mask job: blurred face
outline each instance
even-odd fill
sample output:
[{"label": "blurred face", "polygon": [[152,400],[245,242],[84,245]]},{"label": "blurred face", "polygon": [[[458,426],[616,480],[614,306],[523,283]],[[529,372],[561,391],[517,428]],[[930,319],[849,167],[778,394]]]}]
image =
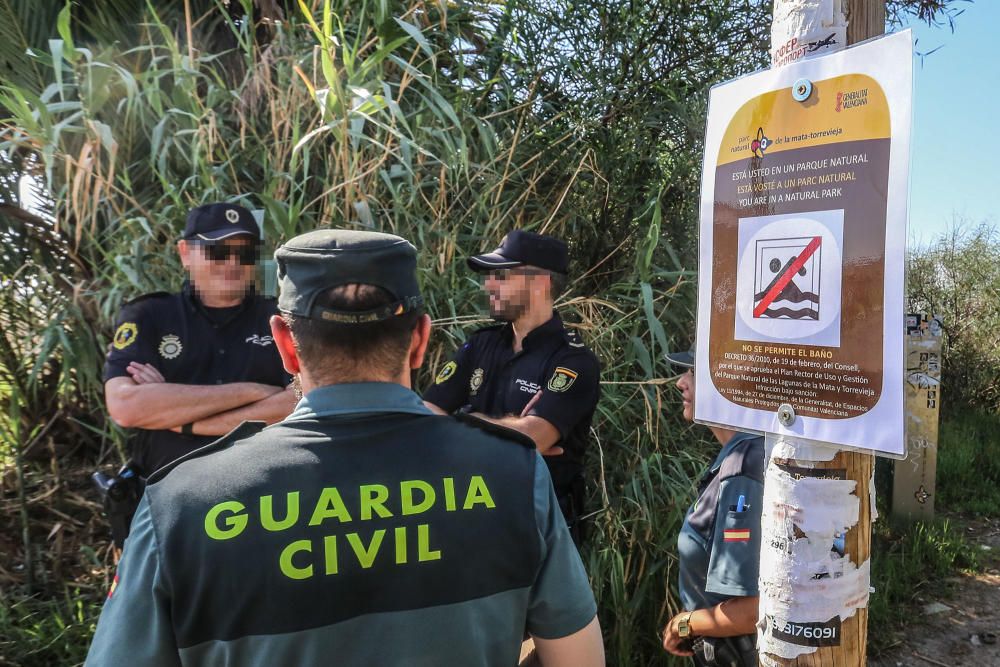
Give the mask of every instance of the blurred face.
[{"label": "blurred face", "polygon": [[513,268],[493,270],[485,274],[484,288],[488,295],[490,312],[493,318],[501,321],[514,322],[523,315],[534,301],[546,298],[549,287],[549,276],[545,273],[530,267],[517,267]]},{"label": "blurred face", "polygon": [[693,370],[689,369],[677,380],[676,385],[681,392],[682,404],[682,412],[684,420],[690,422],[694,420],[694,398],[695,384]]},{"label": "blurred face", "polygon": [[254,278],[255,267],[259,249],[255,240],[248,237],[237,237],[213,242],[182,240],[177,244],[182,262],[203,302],[208,306],[230,305],[243,299]]}]

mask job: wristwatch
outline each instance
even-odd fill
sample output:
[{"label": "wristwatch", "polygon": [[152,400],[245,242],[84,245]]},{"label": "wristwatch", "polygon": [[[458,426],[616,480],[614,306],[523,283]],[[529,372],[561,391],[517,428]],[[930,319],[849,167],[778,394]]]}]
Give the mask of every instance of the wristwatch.
[{"label": "wristwatch", "polygon": [[690,611],[678,621],[677,630],[678,636],[682,638],[688,638],[691,634],[690,621],[693,611]]}]

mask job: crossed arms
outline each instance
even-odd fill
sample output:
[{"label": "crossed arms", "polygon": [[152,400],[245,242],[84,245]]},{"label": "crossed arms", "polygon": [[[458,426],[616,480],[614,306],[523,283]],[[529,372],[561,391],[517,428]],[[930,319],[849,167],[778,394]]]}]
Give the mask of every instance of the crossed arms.
[{"label": "crossed arms", "polygon": [[224,435],[246,420],[266,421],[269,425],[284,418],[293,410],[296,400],[291,387],[282,387],[251,382],[238,382],[219,385],[197,385],[168,383],[154,366],[131,361],[127,369],[129,376],[114,377],[105,383],[105,395],[108,411],[113,421],[123,427],[153,430],[171,430],[179,432],[184,425],[191,424],[192,434],[214,436]]}]

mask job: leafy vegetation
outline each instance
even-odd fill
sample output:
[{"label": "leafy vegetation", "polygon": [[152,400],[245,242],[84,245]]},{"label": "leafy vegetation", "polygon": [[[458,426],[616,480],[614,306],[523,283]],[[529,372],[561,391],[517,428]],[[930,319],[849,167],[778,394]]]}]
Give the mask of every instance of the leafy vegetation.
[{"label": "leafy vegetation", "polygon": [[995,226],[985,223],[974,226],[958,220],[948,232],[926,248],[919,248],[912,252],[908,262],[908,306],[911,312],[922,312],[941,315],[944,334],[942,361],[942,410],[961,412],[968,406],[974,406],[986,412],[1000,413],[1000,273],[1000,234]]},{"label": "leafy vegetation", "polygon": [[[439,3],[410,0],[108,2],[67,5],[46,0],[0,0],[0,107],[4,124],[0,142],[0,440],[0,583],[5,596],[0,663],[61,664],[79,660],[111,569],[112,555],[86,478],[92,467],[123,461],[122,436],[103,416],[100,369],[114,313],[124,300],[147,291],[176,288],[183,273],[171,249],[189,208],[205,201],[232,200],[262,212],[267,246],[322,225],[347,225],[395,232],[414,240],[421,252],[419,271],[438,330],[429,365],[432,370],[482,320],[479,288],[460,261],[517,227],[559,234],[571,243],[573,283],[561,306],[603,362],[603,396],[593,427],[591,507],[594,527],[585,556],[599,599],[611,665],[665,664],[656,631],[674,610],[675,537],[698,473],[712,450],[702,430],[681,427],[663,351],[687,344],[692,322],[699,170],[707,93],[709,86],[765,65],[770,6],[762,2],[579,0]],[[937,21],[952,3],[897,0],[889,8]]]},{"label": "leafy vegetation", "polygon": [[997,446],[1000,442],[1000,415],[964,410],[947,417],[942,421],[938,449],[938,504],[949,511],[983,517],[1000,517],[1000,461],[997,456]]}]

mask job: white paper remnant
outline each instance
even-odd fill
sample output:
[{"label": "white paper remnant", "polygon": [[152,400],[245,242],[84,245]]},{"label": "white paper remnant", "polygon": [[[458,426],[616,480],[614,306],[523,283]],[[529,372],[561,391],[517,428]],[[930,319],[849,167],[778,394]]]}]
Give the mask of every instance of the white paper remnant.
[{"label": "white paper remnant", "polygon": [[783,453],[796,450],[785,438],[769,438],[771,454],[766,473],[761,527],[762,541],[759,588],[760,604],[758,636],[761,653],[788,659],[816,651],[818,647],[840,645],[842,622],[868,603],[870,575],[868,560],[857,566],[845,554],[844,536],[859,521],[860,499],[855,493],[857,482],[843,478],[844,470],[793,468],[775,462]]},{"label": "white paper remnant", "polygon": [[771,43],[772,67],[777,67],[809,58],[838,51],[845,47],[847,23],[842,0],[774,0]]}]

